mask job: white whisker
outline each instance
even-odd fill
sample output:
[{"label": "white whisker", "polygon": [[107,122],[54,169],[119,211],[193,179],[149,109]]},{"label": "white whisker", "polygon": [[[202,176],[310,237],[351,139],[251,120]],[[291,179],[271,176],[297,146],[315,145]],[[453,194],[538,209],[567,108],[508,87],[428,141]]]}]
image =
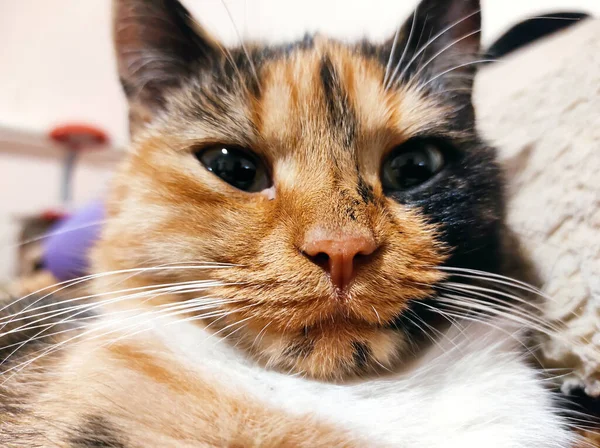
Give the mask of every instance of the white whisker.
[{"label": "white whisker", "polygon": [[[403,79],[409,69],[416,59],[432,44],[440,37],[453,28],[473,16],[480,13],[480,9],[475,11],[456,21],[449,25],[431,38],[418,50],[408,62],[406,66],[399,75],[396,79]],[[393,75],[391,83],[395,81]]]},{"label": "white whisker", "polygon": [[230,20],[242,49],[244,52],[251,68],[254,77],[257,84],[257,87],[260,91],[260,86],[261,86],[257,71],[253,61],[249,52],[247,49],[236,25],[230,10],[225,1],[226,0],[221,0],[221,4],[222,4]]},{"label": "white whisker", "polygon": [[89,222],[89,223],[77,226],[65,228],[64,229],[46,233],[37,237],[25,240],[15,244],[9,246],[11,249],[19,247],[42,240],[48,238],[55,236],[61,235],[73,231],[80,230],[99,225],[103,224],[108,221],[105,219],[101,219],[103,220],[98,220]]},{"label": "white whisker", "polygon": [[413,77],[417,77],[422,71],[438,57],[444,53],[455,45],[468,38],[472,36],[481,32],[481,28],[478,29],[463,36],[455,40],[445,47],[439,51],[430,58],[415,71]]},{"label": "white whisker", "polygon": [[388,77],[392,62],[394,53],[396,48],[400,30],[400,28],[397,28],[395,33],[394,36],[390,53],[386,66],[386,70],[385,70],[383,83],[384,87],[387,86]]},{"label": "white whisker", "polygon": [[140,273],[171,269],[173,270],[186,269],[198,269],[203,270],[229,268],[235,266],[230,264],[212,263],[208,262],[203,265],[177,266],[169,266],[177,263],[171,263],[168,265],[143,268],[134,268],[103,272],[84,276],[76,279],[60,282],[54,285],[47,286],[17,299],[0,308],[1,312],[19,302],[44,291],[50,290],[58,286],[65,285],[60,288],[39,298],[20,311],[23,312],[40,301],[69,287],[83,282],[106,277],[112,275],[125,274],[130,273],[136,275]]},{"label": "white whisker", "polygon": [[494,59],[481,59],[479,60],[471,61],[461,64],[455,66],[449,69],[443,71],[439,73],[424,83],[419,85],[421,89],[424,88],[428,85],[446,74],[458,69],[473,65],[482,63],[487,62],[494,62]]},{"label": "white whisker", "polygon": [[[404,59],[411,41],[414,30],[416,26],[418,9],[418,5],[414,11],[412,20],[411,27],[407,41],[402,54],[391,76],[391,83],[393,83],[397,73]],[[387,90],[389,86],[387,82],[384,86],[384,89]]]}]

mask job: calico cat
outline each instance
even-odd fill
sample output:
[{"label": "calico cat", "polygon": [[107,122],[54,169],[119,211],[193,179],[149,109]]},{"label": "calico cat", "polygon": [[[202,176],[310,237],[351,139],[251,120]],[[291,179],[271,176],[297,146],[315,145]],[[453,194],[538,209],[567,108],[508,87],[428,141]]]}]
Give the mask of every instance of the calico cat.
[{"label": "calico cat", "polygon": [[[13,302],[2,319],[3,394],[0,407],[2,446],[121,447],[378,447],[570,447],[577,440],[524,350],[525,325],[510,315],[525,315],[514,293],[523,284],[500,276],[504,263],[502,181],[493,150],[477,134],[471,96],[479,50],[480,8],[478,0],[423,0],[405,24],[386,43],[342,43],[316,35],[288,45],[268,46],[252,43],[228,50],[204,32],[176,0],[115,0],[114,33],[120,79],[129,102],[133,144],[116,177],[107,204],[109,218],[92,256],[94,274],[65,284],[52,296],[29,296]],[[89,292],[64,299],[73,285],[86,286]],[[512,293],[497,293],[500,280]]]}]

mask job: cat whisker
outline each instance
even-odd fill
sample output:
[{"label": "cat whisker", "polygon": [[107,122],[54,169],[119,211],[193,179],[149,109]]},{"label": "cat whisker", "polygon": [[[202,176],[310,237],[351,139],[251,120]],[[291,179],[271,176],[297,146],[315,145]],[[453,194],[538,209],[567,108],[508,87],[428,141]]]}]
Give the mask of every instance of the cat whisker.
[{"label": "cat whisker", "polygon": [[239,299],[230,299],[226,300],[221,298],[215,298],[208,296],[201,296],[199,297],[185,300],[181,302],[171,303],[165,303],[156,305],[156,308],[163,308],[176,309],[180,308],[183,309],[189,306],[209,304],[216,303],[232,303],[239,302]]},{"label": "cat whisker", "polygon": [[[20,312],[24,312],[40,301],[53,294],[56,294],[63,290],[78,284],[89,281],[114,275],[127,274],[132,274],[127,279],[131,278],[132,276],[147,272],[171,269],[173,270],[184,269],[198,269],[202,270],[213,269],[219,269],[232,267],[235,265],[208,262],[201,265],[197,265],[171,266],[178,263],[171,263],[163,265],[141,268],[134,268],[102,272],[94,274],[83,276],[76,279],[69,280],[50,285],[28,294],[13,301],[0,308],[0,312],[10,307],[15,305],[21,301],[45,291],[51,290],[51,292],[44,295],[22,309]],[[59,286],[62,286],[58,289],[53,289]]]},{"label": "cat whisker", "polygon": [[450,310],[456,313],[459,313],[461,318],[471,317],[475,316],[480,317],[486,317],[480,322],[483,322],[494,316],[501,317],[505,320],[519,325],[521,328],[534,330],[540,333],[571,345],[578,345],[582,343],[577,340],[570,339],[563,334],[559,330],[543,320],[538,316],[532,316],[525,314],[516,312],[514,308],[496,305],[492,306],[489,304],[473,298],[464,296],[439,296],[436,301],[444,305],[444,311]]},{"label": "cat whisker", "polygon": [[[436,328],[429,324],[411,309],[407,310],[421,323],[427,327],[432,333],[436,334],[438,338],[447,339],[454,347],[455,343],[449,337]],[[425,332],[424,332],[427,337],[433,342],[437,344],[437,340],[433,338]],[[413,324],[416,324],[414,320],[410,319]],[[418,329],[419,328],[424,331],[419,325]]]},{"label": "cat whisker", "polygon": [[[439,343],[438,339],[434,337],[428,332],[418,323],[414,321],[414,320],[407,316],[406,317],[406,318],[409,322],[420,330],[422,334],[426,337],[435,345],[441,350],[444,352],[446,351],[444,347]],[[413,315],[417,318],[418,318],[420,322],[425,324],[429,329],[432,329],[432,327],[424,322],[419,316],[415,315]]]},{"label": "cat whisker", "polygon": [[[183,314],[188,314],[203,310],[207,308],[217,308],[225,304],[236,303],[242,301],[238,299],[215,299],[219,302],[209,307],[199,306],[195,306],[192,304],[186,309],[181,309],[181,306],[167,307],[169,313],[162,315],[158,314],[158,317],[171,317]],[[232,314],[237,310],[222,310],[195,315],[187,318],[165,323],[164,325],[168,326],[188,321],[218,318],[215,320],[219,320]],[[146,330],[143,329],[134,333],[128,333],[119,338],[130,337]],[[216,321],[214,321],[205,328],[209,328],[211,324]],[[174,312],[171,310],[175,309]]]},{"label": "cat whisker", "polygon": [[[446,266],[437,266],[436,269],[443,271],[449,272],[453,275],[477,279],[483,278],[484,279],[497,279],[504,282],[508,285],[519,285],[523,289],[542,296],[547,299],[551,298],[545,295],[541,290],[523,281],[506,276],[494,273],[467,268],[452,267]],[[467,274],[471,274],[471,276],[467,276]]]},{"label": "cat whisker", "polygon": [[238,65],[235,60],[230,50],[225,46],[220,43],[217,43],[220,49],[225,55],[227,59],[235,71],[239,81],[242,88],[247,88],[245,81],[242,74],[239,69]]},{"label": "cat whisker", "polygon": [[[109,299],[105,301],[98,302],[94,302],[90,304],[82,310],[74,313],[68,316],[40,331],[22,343],[10,353],[0,362],[0,366],[6,363],[19,349],[33,340],[38,339],[41,337],[45,337],[44,333],[55,326],[67,323],[72,322],[74,317],[111,303],[115,303],[123,300],[122,296],[117,298]],[[190,307],[194,306],[198,306],[196,301],[189,304]],[[181,304],[177,303],[176,306],[181,307]],[[40,322],[40,320],[33,322],[34,323]],[[154,293],[156,291],[150,291],[150,293]],[[168,295],[173,292],[167,292]],[[23,326],[28,330],[27,326]],[[19,331],[23,331],[22,327]],[[10,332],[5,333],[9,334]],[[3,336],[6,334],[0,335]]]},{"label": "cat whisker", "polygon": [[261,346],[259,345],[263,343],[262,342],[266,333],[267,328],[269,327],[272,322],[273,321],[268,321],[259,332],[255,338],[251,345],[254,347]]},{"label": "cat whisker", "polygon": [[[429,15],[428,13],[425,17],[423,24],[423,27],[419,36],[419,38],[416,44],[415,48],[419,48],[427,23],[428,17],[429,19]],[[419,58],[417,65],[421,64],[422,60],[426,53],[422,53]],[[429,40],[431,37],[431,29],[428,37]]]},{"label": "cat whisker", "polygon": [[440,95],[446,94],[459,93],[469,93],[469,95],[472,91],[472,89],[468,87],[463,87],[465,88],[456,87],[458,88],[447,89],[435,92]]},{"label": "cat whisker", "polygon": [[[205,340],[207,341],[226,331],[230,328],[237,325],[241,325],[251,319],[252,319],[253,316],[248,316],[248,317],[238,320],[222,328],[214,333],[213,333]],[[241,328],[235,330],[235,332],[226,334],[226,335],[219,340],[219,343],[223,341],[232,334],[236,332],[243,327],[239,327]],[[253,306],[255,305],[257,304],[253,304]]]},{"label": "cat whisker", "polygon": [[[519,305],[537,311],[542,311],[542,307],[536,303],[531,301],[528,301],[518,296],[503,291],[467,284],[452,282],[443,282],[436,286],[436,288],[467,293],[480,297],[495,301],[498,301],[503,303],[507,303],[507,299],[519,303]],[[484,292],[498,295],[502,297],[491,296],[483,293]]]},{"label": "cat whisker", "polygon": [[436,53],[417,69],[413,75],[414,78],[417,78],[420,73],[424,70],[441,55],[450,49],[457,44],[466,39],[480,33],[482,28],[476,30],[466,34],[463,36],[455,40]]},{"label": "cat whisker", "polygon": [[[179,305],[168,307],[168,311],[173,311],[177,310],[181,313],[186,313],[195,312],[206,309],[216,308],[225,304],[237,302],[234,300],[215,299],[201,305],[187,304],[187,309]],[[72,318],[72,315],[60,322],[62,324],[67,324],[75,322],[79,322],[85,320],[97,320],[99,316],[93,315],[95,316],[87,316]],[[130,314],[139,311],[146,311],[142,308],[138,308],[136,309],[130,309],[120,310],[104,313],[102,317],[112,317],[119,314]],[[66,332],[80,329],[80,327],[76,327],[56,332],[44,334],[27,341],[29,343],[36,340],[55,336]],[[58,325],[59,323],[50,323],[34,327],[27,327],[26,330],[34,329],[38,327],[45,326],[53,327]],[[16,343],[14,344],[2,346],[2,350],[13,346],[18,345],[21,343]],[[179,314],[179,312],[168,314],[173,315]]]},{"label": "cat whisker", "polygon": [[372,304],[371,307],[377,318],[378,324],[381,325],[382,325],[382,321],[379,314],[376,309]]},{"label": "cat whisker", "polygon": [[[536,355],[524,342],[521,338],[517,337],[517,334],[521,333],[523,329],[522,326],[516,326],[514,334],[510,332],[505,328],[503,328],[493,323],[490,319],[491,315],[483,315],[484,319],[481,318],[481,314],[465,312],[465,309],[460,306],[454,306],[454,310],[444,308],[443,313],[461,320],[463,320],[488,326],[505,334],[519,343],[519,345],[525,349],[530,355],[537,359]],[[432,306],[424,303],[423,305],[435,313],[439,313],[442,311],[434,306]],[[510,321],[504,321],[505,324],[514,323]]]},{"label": "cat whisker", "polygon": [[[499,284],[531,293],[540,297],[549,302],[556,303],[556,299],[546,294],[539,289],[525,282],[498,274],[490,273],[483,271],[479,271],[471,269],[459,268],[439,267],[440,270],[450,272],[453,276],[478,280],[484,280],[492,283]],[[575,317],[581,317],[581,314],[576,311],[571,311],[571,314]],[[471,288],[482,288],[475,286],[468,286]],[[489,292],[496,292],[492,290],[486,290]],[[528,302],[530,306],[534,306],[532,303]],[[517,298],[511,295],[511,298],[515,299]],[[543,307],[537,308],[542,311]],[[463,285],[462,283],[457,285]]]},{"label": "cat whisker", "polygon": [[226,0],[221,0],[221,4],[222,4],[228,16],[233,27],[241,47],[243,51],[246,56],[252,71],[257,87],[260,92],[261,85],[255,65],[247,48],[242,38],[236,25],[230,10],[225,1]]},{"label": "cat whisker", "polygon": [[[72,327],[62,330],[50,333],[46,333],[42,335],[34,336],[27,340],[27,344],[40,340],[47,339],[69,332],[80,330],[85,327],[82,326],[78,327]],[[97,320],[99,316],[86,316],[82,317],[78,317],[71,319],[66,319],[60,323],[65,324],[78,323],[85,320]],[[142,309],[130,309],[126,310],[120,310],[105,314],[105,317],[112,317],[119,314],[131,314],[132,312],[143,311]],[[5,349],[16,346],[22,346],[21,342],[3,346],[0,348]],[[43,326],[52,327],[59,325],[58,323],[51,323],[47,324],[43,324]],[[8,356],[3,361],[3,362],[7,360]]]},{"label": "cat whisker", "polygon": [[[117,338],[113,339],[106,344],[105,345],[113,344],[121,340],[135,336],[149,330],[149,328],[143,328],[140,330],[126,333]],[[231,314],[230,312],[220,310],[206,313],[202,315],[202,319],[211,319],[216,317],[219,318],[223,318]],[[160,317],[171,317],[174,315],[186,313],[191,311],[185,311],[177,313],[172,314],[168,314],[165,316],[157,316]],[[166,325],[174,324],[182,322],[187,321],[187,319],[183,319],[167,323]]]},{"label": "cat whisker", "polygon": [[[418,5],[414,11],[409,34],[408,39],[402,53],[400,58],[391,77],[391,81],[393,82],[399,68],[404,60],[406,54],[410,43],[412,39],[413,33],[416,26],[418,9]],[[388,90],[389,86],[387,80],[384,84],[384,90]],[[394,45],[391,52],[390,57],[390,61],[393,56],[394,52]],[[387,68],[386,73],[387,75]]]},{"label": "cat whisker", "polygon": [[[76,329],[77,328],[69,328],[69,329],[51,333],[46,333],[34,339],[28,340],[28,343],[41,339],[48,338],[55,336],[58,334]],[[84,316],[74,319],[63,322],[68,324],[74,322],[78,322],[97,319],[97,316]],[[25,330],[34,330],[40,328],[49,328],[54,327],[58,324],[54,323],[47,323],[34,326],[26,328]],[[13,347],[18,346],[22,344],[22,342],[16,342],[12,344],[4,345],[0,346],[0,349],[4,350]]]},{"label": "cat whisker", "polygon": [[227,333],[227,335],[221,339],[223,340],[223,341],[228,338],[229,338],[246,326],[243,324],[248,320],[252,318],[250,317],[235,322],[235,325],[240,325],[240,327],[236,329],[231,332]]},{"label": "cat whisker", "polygon": [[449,25],[431,38],[418,50],[415,53],[404,68],[396,78],[396,74],[400,68],[399,64],[396,68],[392,77],[391,83],[393,84],[397,80],[403,79],[407,72],[418,57],[432,44],[439,38],[447,32],[457,26],[461,23],[475,15],[480,13],[480,9],[477,10],[456,21]]},{"label": "cat whisker", "polygon": [[534,16],[529,19],[529,20],[534,19],[554,20],[575,21],[580,21],[586,18],[570,17],[566,17],[546,16]]},{"label": "cat whisker", "polygon": [[[73,318],[82,313],[76,313],[69,316],[58,322],[54,323],[47,328],[38,332],[20,344],[0,362],[0,366],[6,363],[19,349],[33,341],[40,339],[49,337],[54,334],[60,334],[72,330],[78,329],[77,327],[49,334],[43,334],[50,329],[58,325],[71,323],[79,320]],[[157,314],[165,310],[158,310],[150,313],[144,313],[148,315]],[[189,308],[195,308],[197,310],[201,309],[194,303],[189,305]],[[104,316],[113,316],[119,312],[114,312],[112,313],[105,313]],[[130,310],[120,311],[122,312],[126,312],[130,314],[134,311]],[[190,312],[188,309],[181,312]],[[224,302],[222,302],[217,305],[220,305]],[[168,311],[171,309],[165,309]]]},{"label": "cat whisker", "polygon": [[397,44],[398,39],[400,31],[400,28],[397,28],[395,32],[389,57],[386,66],[383,83],[385,89],[387,90],[387,86],[388,78],[393,58]]},{"label": "cat whisker", "polygon": [[[64,309],[31,315],[26,316],[11,320],[5,324],[2,328],[11,323],[23,320],[28,320],[27,324],[0,334],[0,337],[12,333],[23,330],[29,325],[55,318],[61,315],[69,313],[74,310],[82,309],[83,311],[87,311],[101,307],[107,304],[117,303],[129,300],[145,298],[143,297],[150,295],[143,303],[160,296],[181,293],[191,293],[206,290],[215,285],[214,282],[206,285],[191,285],[182,287],[177,285],[169,287],[161,287],[157,288],[151,287],[141,287],[92,295],[83,298],[96,298],[103,296],[112,296],[119,295],[102,301],[95,300],[81,305],[75,305]],[[76,299],[62,301],[55,304],[63,304],[72,301]],[[123,295],[122,292],[138,291],[133,294],[129,294]],[[34,318],[41,315],[46,316],[32,321],[30,320]],[[82,298],[75,298],[81,300]],[[215,283],[220,285],[221,283]]]},{"label": "cat whisker", "polygon": [[8,246],[9,248],[13,249],[17,248],[39,241],[55,236],[62,235],[73,231],[80,230],[96,226],[101,225],[107,222],[106,218],[101,220],[91,221],[89,223],[77,226],[67,228],[50,232],[47,232],[42,235],[19,242]]},{"label": "cat whisker", "polygon": [[[542,329],[547,332],[553,332],[558,333],[561,329],[539,319],[539,316],[533,316],[525,312],[518,308],[506,305],[502,305],[498,303],[494,303],[490,305],[494,313],[505,312],[513,318],[520,317],[525,320],[522,322],[529,327],[538,330]],[[473,297],[461,296],[451,294],[447,294],[440,297],[444,300],[450,300],[454,299],[459,300],[468,300],[472,302],[475,308],[485,312],[488,309],[485,307],[491,303],[481,301]],[[539,320],[534,320],[535,317]]]},{"label": "cat whisker", "polygon": [[[59,305],[61,306],[70,303],[84,301],[99,298],[103,296],[119,295],[124,298],[129,296],[122,294],[130,293],[136,291],[145,291],[152,290],[155,292],[160,292],[164,290],[177,292],[189,290],[193,292],[195,288],[201,289],[221,285],[223,283],[210,281],[192,281],[188,282],[183,282],[155,285],[150,285],[100,293],[87,295],[66,299],[59,300],[52,303],[33,308],[20,310],[19,312],[0,318],[0,322],[8,319],[8,323],[13,323],[21,320],[30,319],[43,315],[55,313],[61,314],[65,309],[29,314],[33,312]],[[76,306],[86,306],[90,303],[86,303],[81,305],[73,305]],[[16,318],[18,315],[23,317]]]},{"label": "cat whisker", "polygon": [[449,69],[443,71],[437,74],[433,77],[424,83],[420,84],[420,88],[424,89],[428,85],[446,74],[458,69],[477,64],[489,62],[494,62],[496,59],[482,59],[478,60],[472,61],[457,65]]},{"label": "cat whisker", "polygon": [[[52,345],[50,348],[36,352],[33,357],[23,362],[10,367],[2,372],[2,375],[13,372],[8,378],[3,381],[3,384],[11,379],[15,375],[32,363],[49,354],[62,349],[68,344],[76,340],[80,343],[87,342],[103,337],[116,332],[121,332],[130,328],[150,323],[161,317],[169,316],[167,307],[157,311],[153,310],[142,314],[132,314],[124,319],[135,319],[139,320],[140,317],[149,316],[155,316],[150,319],[145,320],[141,322],[137,322],[128,326],[123,326],[122,320],[118,321],[117,328],[114,328],[107,332],[96,335],[90,338],[81,339],[106,327],[112,326],[116,323],[111,320],[104,320],[99,322],[97,326],[92,327],[81,333],[70,338]],[[180,309],[177,313],[181,313]]]},{"label": "cat whisker", "polygon": [[[183,319],[168,323],[167,326],[181,323],[190,321],[203,320],[207,318],[212,316],[201,315],[199,316],[193,316]],[[256,306],[256,304],[251,304],[238,308],[234,310],[227,310],[227,315],[233,314],[240,311]],[[234,303],[242,301],[240,300],[233,300],[226,303]],[[184,310],[184,313],[189,313],[195,310]]]},{"label": "cat whisker", "polygon": [[539,322],[532,318],[537,317],[522,313],[518,313],[516,308],[501,305],[497,303],[492,303],[475,298],[462,295],[448,294],[437,296],[436,302],[464,310],[467,312],[477,313],[482,316],[491,317],[497,316],[504,317],[518,324],[530,327],[538,327],[540,330],[549,331],[539,326]]}]

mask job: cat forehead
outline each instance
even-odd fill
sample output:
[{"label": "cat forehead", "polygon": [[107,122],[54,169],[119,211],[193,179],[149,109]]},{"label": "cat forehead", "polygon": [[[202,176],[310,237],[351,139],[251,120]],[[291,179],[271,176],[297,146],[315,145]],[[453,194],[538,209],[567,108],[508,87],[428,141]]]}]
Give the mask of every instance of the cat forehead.
[{"label": "cat forehead", "polygon": [[[335,150],[353,149],[370,138],[387,136],[391,140],[404,140],[415,135],[442,132],[449,112],[448,105],[422,92],[415,82],[386,86],[385,80],[391,75],[394,67],[387,68],[380,56],[369,47],[358,45],[348,45],[316,35],[293,44],[279,47],[253,47],[230,50],[231,60],[235,63],[229,71],[218,69],[211,73],[205,73],[171,97],[171,107],[165,117],[177,122],[177,133],[194,139],[244,145],[273,156],[297,151],[299,147]],[[187,120],[179,120],[178,114],[183,114]],[[182,134],[181,125],[187,127]]]},{"label": "cat forehead", "polygon": [[365,54],[356,48],[324,39],[316,39],[315,47],[296,51],[283,58],[274,59],[265,65],[262,72],[263,80],[263,90],[259,103],[259,133],[267,139],[274,141],[323,139],[335,146],[350,148],[356,145],[361,136],[379,132],[388,132],[409,135],[425,132],[427,128],[439,121],[443,107],[420,93],[417,89],[404,86],[400,88],[386,89],[384,81],[386,77],[386,67],[380,59]]}]

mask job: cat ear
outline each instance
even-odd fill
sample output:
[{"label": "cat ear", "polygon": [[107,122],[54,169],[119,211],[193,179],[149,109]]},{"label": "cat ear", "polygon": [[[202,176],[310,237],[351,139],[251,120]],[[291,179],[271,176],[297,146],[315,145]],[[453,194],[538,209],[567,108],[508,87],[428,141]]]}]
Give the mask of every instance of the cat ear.
[{"label": "cat ear", "polygon": [[187,10],[176,0],[113,0],[113,12],[114,40],[119,76],[130,106],[130,124],[132,131],[151,120],[154,114],[164,107],[167,90],[180,85],[194,72],[209,64],[221,54],[220,46],[212,39],[196,24]]},{"label": "cat ear", "polygon": [[385,43],[385,54],[390,56],[386,80],[390,86],[393,82],[415,80],[420,84],[447,85],[461,85],[464,90],[472,89],[473,78],[479,57],[480,49],[481,19],[479,0],[422,0],[413,13],[399,30],[394,37]]}]

